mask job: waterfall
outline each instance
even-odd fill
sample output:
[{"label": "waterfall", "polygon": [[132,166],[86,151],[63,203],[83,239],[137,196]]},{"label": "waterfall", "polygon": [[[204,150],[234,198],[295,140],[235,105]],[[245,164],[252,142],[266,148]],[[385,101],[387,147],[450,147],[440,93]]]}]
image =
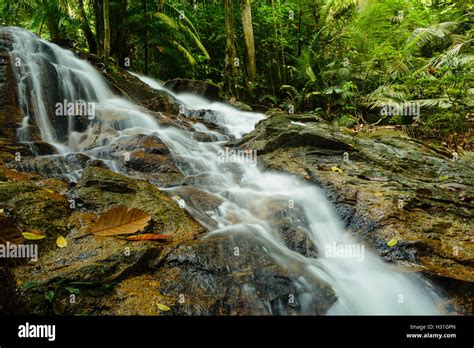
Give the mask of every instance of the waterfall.
[{"label": "waterfall", "polygon": [[[261,114],[241,111],[222,103],[208,101],[200,97],[188,94],[173,94],[187,110],[208,110],[204,117],[206,123],[214,123],[221,131],[210,130],[201,122],[193,126],[200,131],[216,133],[217,142],[200,142],[194,139],[191,131],[170,127],[160,127],[153,117],[131,102],[116,96],[110,91],[100,74],[89,64],[75,57],[72,53],[18,28],[7,28],[14,39],[12,57],[22,62],[18,67],[12,62],[17,79],[20,102],[26,122],[17,130],[20,141],[30,140],[26,125],[33,116],[38,125],[42,140],[54,145],[61,153],[82,152],[101,159],[101,146],[87,140],[91,134],[98,131],[98,124],[107,144],[112,144],[124,138],[138,134],[154,134],[168,146],[174,157],[183,160],[178,165],[185,176],[206,175],[207,180],[197,185],[200,190],[218,197],[223,202],[215,212],[201,211],[199,207],[187,206],[188,211],[204,224],[203,214],[215,222],[208,235],[230,233],[245,233],[258,238],[265,245],[265,249],[279,265],[291,272],[296,269],[303,275],[297,286],[310,288],[315,280],[324,279],[334,290],[338,299],[328,314],[439,314],[436,304],[439,300],[435,290],[431,290],[424,279],[415,275],[401,272],[393,266],[386,264],[375,254],[348,234],[321,189],[288,175],[263,171],[253,163],[230,163],[223,161],[224,139],[240,137],[254,128],[256,123],[266,117]],[[51,102],[42,86],[48,86],[48,75],[51,71],[58,75],[59,100],[83,100],[96,104],[96,114],[83,131],[74,128],[74,116],[69,117],[66,135],[54,128],[49,115]],[[316,246],[319,257],[305,256],[289,249],[272,226],[269,215],[275,202],[289,204],[288,214],[294,214],[293,220]],[[165,90],[156,80],[132,73],[152,88]],[[181,195],[180,187],[162,188],[172,195]],[[335,258],[339,252],[353,254]],[[109,161],[111,169],[118,170],[117,166]],[[306,313],[303,300],[302,314]],[[242,284],[244,290],[248,284]]]},{"label": "waterfall", "polygon": [[[72,52],[65,50],[58,46],[41,39],[29,31],[13,27],[8,27],[1,29],[13,36],[13,45],[11,53],[13,68],[18,84],[18,93],[19,103],[24,115],[22,125],[17,131],[19,140],[24,142],[32,140],[28,130],[28,126],[33,112],[35,121],[40,131],[42,140],[51,144],[61,153],[67,153],[69,146],[61,141],[72,132],[75,117],[71,115],[60,115],[68,120],[66,134],[54,127],[49,116],[56,106],[55,104],[64,101],[73,102],[83,100],[94,102],[104,100],[112,96],[104,80],[91,65],[75,57]],[[59,92],[53,104],[47,93],[54,93],[54,91]]]}]

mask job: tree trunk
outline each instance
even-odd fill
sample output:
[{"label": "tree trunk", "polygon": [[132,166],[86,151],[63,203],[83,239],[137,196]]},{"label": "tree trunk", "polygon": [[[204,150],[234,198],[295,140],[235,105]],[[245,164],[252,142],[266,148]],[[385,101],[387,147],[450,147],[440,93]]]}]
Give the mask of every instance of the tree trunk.
[{"label": "tree trunk", "polygon": [[[274,0],[271,1],[272,9],[272,16],[274,36],[275,43],[273,48],[277,53],[275,58],[276,58],[277,77],[277,81],[278,85],[276,86],[278,89],[280,84],[281,85],[282,78],[281,77],[281,67],[280,58],[277,49],[278,37],[276,20],[275,15],[275,7]],[[274,84],[273,88],[275,88]]]},{"label": "tree trunk", "polygon": [[235,88],[235,78],[237,74],[237,71],[235,63],[236,53],[234,37],[233,0],[224,0],[225,14],[226,43],[225,65],[224,80],[224,90],[232,96],[235,96],[236,93]]},{"label": "tree trunk", "polygon": [[143,9],[145,16],[144,38],[144,60],[145,70],[144,72],[147,76],[149,73],[149,68],[148,59],[149,61],[148,55],[149,57],[148,50],[148,32],[147,34],[148,28],[148,23],[147,4],[147,0],[143,0]]},{"label": "tree trunk", "polygon": [[78,8],[78,15],[79,19],[81,22],[81,28],[84,33],[85,36],[88,44],[89,50],[92,53],[97,54],[97,44],[88,22],[84,6],[84,1],[82,0],[77,0]]},{"label": "tree trunk", "polygon": [[244,35],[246,46],[246,68],[249,82],[254,82],[256,78],[256,65],[255,50],[252,19],[251,9],[251,5],[250,0],[242,0],[242,6],[243,4],[242,13],[242,20]]},{"label": "tree trunk", "polygon": [[103,41],[104,37],[104,31],[103,8],[103,1],[101,0],[94,0],[94,8],[95,26],[96,38],[98,55],[101,56],[103,55],[103,51],[104,45]]},{"label": "tree trunk", "polygon": [[103,8],[104,28],[104,52],[103,52],[105,57],[109,57],[110,53],[110,31],[109,4],[109,0],[104,0],[103,3]]},{"label": "tree trunk", "polygon": [[51,41],[59,43],[61,40],[60,30],[59,27],[59,23],[56,18],[52,16],[48,16],[46,20],[46,26],[47,26]]}]

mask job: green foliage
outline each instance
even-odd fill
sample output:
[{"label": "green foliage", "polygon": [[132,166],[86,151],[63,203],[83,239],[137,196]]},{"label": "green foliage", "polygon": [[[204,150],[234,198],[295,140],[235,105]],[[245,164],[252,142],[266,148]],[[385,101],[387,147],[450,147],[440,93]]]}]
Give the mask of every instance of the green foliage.
[{"label": "green foliage", "polygon": [[[236,54],[240,62],[234,82],[238,98],[268,107],[294,108],[295,112],[316,112],[326,119],[341,125],[351,126],[357,123],[396,124],[410,125],[416,135],[450,140],[457,147],[471,130],[473,71],[472,37],[473,5],[469,0],[444,0],[440,1],[404,0],[252,0],[252,16],[256,50],[257,80],[250,85],[245,76],[245,49],[241,18],[241,1],[233,0]],[[224,62],[226,47],[225,14],[223,0],[158,0],[111,0],[112,57],[121,64],[126,56],[132,61],[131,70],[146,72],[161,79],[185,77],[212,81],[222,86],[224,80]],[[68,39],[76,49],[86,50],[87,44],[78,12],[78,0],[5,0],[0,7],[0,24],[24,26],[49,39]],[[86,16],[97,42],[101,43],[101,0],[84,0]],[[379,111],[387,104],[412,102],[420,106],[420,118],[415,118],[404,115],[384,115]]]}]

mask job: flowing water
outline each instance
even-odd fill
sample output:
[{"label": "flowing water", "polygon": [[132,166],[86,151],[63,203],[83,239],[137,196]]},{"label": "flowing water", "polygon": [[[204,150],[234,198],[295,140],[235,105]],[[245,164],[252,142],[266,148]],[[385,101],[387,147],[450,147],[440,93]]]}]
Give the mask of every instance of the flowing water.
[{"label": "flowing water", "polygon": [[[328,314],[437,314],[438,297],[430,284],[418,276],[402,272],[387,264],[348,234],[323,192],[319,188],[300,181],[291,176],[261,170],[253,163],[225,163],[221,154],[227,139],[238,138],[252,130],[266,115],[240,111],[226,104],[214,102],[189,94],[174,95],[186,110],[206,110],[204,120],[217,126],[220,131],[209,129],[204,123],[195,123],[194,130],[215,136],[215,142],[200,142],[193,139],[192,132],[172,127],[162,128],[151,114],[131,102],[114,95],[98,72],[89,64],[75,57],[72,53],[18,28],[5,28],[14,39],[12,57],[20,60],[19,66],[12,63],[17,78],[20,105],[24,113],[24,121],[18,130],[19,140],[26,142],[31,141],[27,125],[32,116],[41,130],[41,138],[58,149],[60,159],[71,153],[84,153],[96,158],[104,158],[112,170],[119,170],[119,165],[104,156],[106,147],[90,141],[91,136],[104,136],[104,144],[109,145],[138,134],[152,134],[158,136],[169,148],[184,175],[188,177],[207,177],[196,185],[203,191],[219,197],[223,202],[215,211],[203,211],[192,204],[184,207],[210,230],[209,234],[222,233],[248,233],[259,238],[276,263],[290,271],[297,268],[302,275],[299,286],[311,287],[315,279],[323,279],[333,288],[338,299]],[[74,117],[69,115],[67,134],[55,128],[48,113],[47,91],[43,88],[53,83],[47,76],[52,73],[57,74],[57,89],[61,94],[55,99],[72,101],[80,99],[95,103],[96,114],[87,129],[80,131],[74,130]],[[303,256],[287,247],[267,216],[275,200],[299,208],[294,210],[294,220],[318,249],[319,258]],[[153,88],[165,90],[156,80],[131,73]],[[180,187],[164,188],[171,195],[180,195]],[[72,181],[80,176],[79,170],[73,174],[66,173]],[[356,252],[349,255],[343,250]],[[210,218],[215,224],[208,224]]]}]

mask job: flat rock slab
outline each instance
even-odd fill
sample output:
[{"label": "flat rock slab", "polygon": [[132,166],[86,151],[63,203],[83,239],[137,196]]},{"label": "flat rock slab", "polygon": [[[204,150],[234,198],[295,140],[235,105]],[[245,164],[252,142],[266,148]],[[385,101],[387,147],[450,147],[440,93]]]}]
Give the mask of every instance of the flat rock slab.
[{"label": "flat rock slab", "polygon": [[[312,116],[301,116],[302,122],[298,120],[299,115],[276,114],[259,124],[255,130],[235,144],[240,147],[259,151],[259,162],[263,167],[293,174],[323,187],[350,232],[369,243],[386,261],[393,262],[414,271],[420,271],[437,280],[449,293],[452,310],[462,312],[471,310],[474,292],[474,163],[472,153],[466,153],[456,162],[451,159],[449,152],[413,139],[396,129],[383,128],[367,132],[355,132],[348,129],[332,127]],[[313,141],[301,144],[297,141],[301,135]],[[386,244],[394,238],[397,242],[392,248]]]}]

